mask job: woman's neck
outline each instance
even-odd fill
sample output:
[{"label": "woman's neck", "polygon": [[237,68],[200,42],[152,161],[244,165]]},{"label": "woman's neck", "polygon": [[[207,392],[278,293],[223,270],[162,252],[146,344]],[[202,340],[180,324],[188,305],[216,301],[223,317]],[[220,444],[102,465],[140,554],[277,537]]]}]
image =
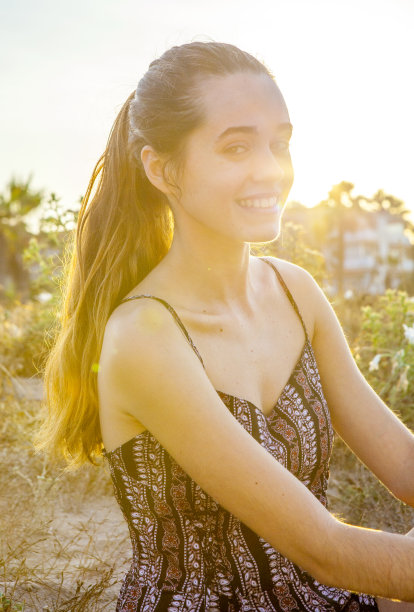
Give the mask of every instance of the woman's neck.
[{"label": "woman's neck", "polygon": [[205,237],[188,235],[184,237],[177,233],[174,237],[172,245],[162,264],[169,286],[179,287],[179,292],[182,297],[192,295],[196,301],[214,309],[224,306],[248,308],[253,294],[253,278],[249,245],[245,243],[234,243],[224,236]]}]

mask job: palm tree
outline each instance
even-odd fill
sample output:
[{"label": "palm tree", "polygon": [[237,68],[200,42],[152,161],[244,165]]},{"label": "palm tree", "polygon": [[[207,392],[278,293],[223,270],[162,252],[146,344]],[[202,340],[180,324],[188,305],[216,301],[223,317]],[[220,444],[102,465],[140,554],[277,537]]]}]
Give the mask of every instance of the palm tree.
[{"label": "palm tree", "polygon": [[361,196],[353,196],[352,193],[355,185],[347,181],[342,181],[332,187],[328,194],[328,198],[319,203],[314,209],[315,217],[315,221],[312,228],[318,241],[322,244],[330,244],[330,254],[332,259],[331,264],[334,270],[334,277],[337,284],[336,291],[338,295],[342,296],[344,289],[344,271],[345,249],[344,235],[346,231],[349,231],[355,228],[356,221],[356,217],[355,213],[361,210],[361,202],[365,199]]}]

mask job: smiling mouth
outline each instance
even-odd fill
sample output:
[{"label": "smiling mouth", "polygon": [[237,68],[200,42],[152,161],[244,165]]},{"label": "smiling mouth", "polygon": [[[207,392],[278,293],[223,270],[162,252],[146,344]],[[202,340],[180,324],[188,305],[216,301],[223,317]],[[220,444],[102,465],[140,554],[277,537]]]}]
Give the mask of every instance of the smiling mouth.
[{"label": "smiling mouth", "polygon": [[248,198],[237,200],[238,203],[241,207],[246,208],[269,209],[278,207],[280,199],[280,196],[273,196],[271,197],[260,197]]}]

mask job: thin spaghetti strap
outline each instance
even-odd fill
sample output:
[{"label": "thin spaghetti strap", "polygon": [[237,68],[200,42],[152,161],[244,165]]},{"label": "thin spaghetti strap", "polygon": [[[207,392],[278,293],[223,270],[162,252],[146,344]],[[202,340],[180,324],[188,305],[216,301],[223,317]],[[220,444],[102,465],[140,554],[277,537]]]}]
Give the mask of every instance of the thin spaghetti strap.
[{"label": "thin spaghetti strap", "polygon": [[259,258],[272,267],[276,274],[281,285],[300,320],[307,340],[309,339],[306,327],[304,321],[297,305],[291,293],[279,271],[275,265],[270,261],[264,257]]},{"label": "thin spaghetti strap", "polygon": [[203,360],[197,348],[193,342],[187,330],[182,322],[180,318],[172,306],[167,302],[161,298],[152,295],[146,294],[141,294],[128,297],[121,300],[120,304],[129,301],[137,299],[146,298],[154,299],[164,305],[169,311],[173,316],[186,338],[188,342],[192,348],[202,364],[203,368],[205,368]]}]

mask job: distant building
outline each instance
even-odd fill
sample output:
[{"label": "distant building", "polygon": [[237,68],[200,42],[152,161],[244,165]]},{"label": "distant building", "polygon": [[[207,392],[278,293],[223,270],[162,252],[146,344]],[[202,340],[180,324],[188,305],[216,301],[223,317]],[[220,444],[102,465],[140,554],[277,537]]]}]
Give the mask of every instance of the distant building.
[{"label": "distant building", "polygon": [[358,227],[353,231],[344,231],[344,288],[352,290],[358,293],[382,294],[388,288],[398,288],[405,284],[408,276],[414,275],[414,249],[404,231],[404,222],[399,218],[385,211],[379,211],[361,215],[358,219]]},{"label": "distant building", "polygon": [[360,208],[344,208],[338,213],[324,205],[320,205],[314,208],[307,208],[295,203],[285,214],[285,220],[304,226],[309,233],[310,244],[325,256],[327,270],[330,274],[329,286],[325,288],[331,294],[351,292],[355,294],[383,294],[387,288],[405,288],[414,286],[414,247],[405,231],[405,223],[401,216],[392,214],[385,210],[371,211]]}]

